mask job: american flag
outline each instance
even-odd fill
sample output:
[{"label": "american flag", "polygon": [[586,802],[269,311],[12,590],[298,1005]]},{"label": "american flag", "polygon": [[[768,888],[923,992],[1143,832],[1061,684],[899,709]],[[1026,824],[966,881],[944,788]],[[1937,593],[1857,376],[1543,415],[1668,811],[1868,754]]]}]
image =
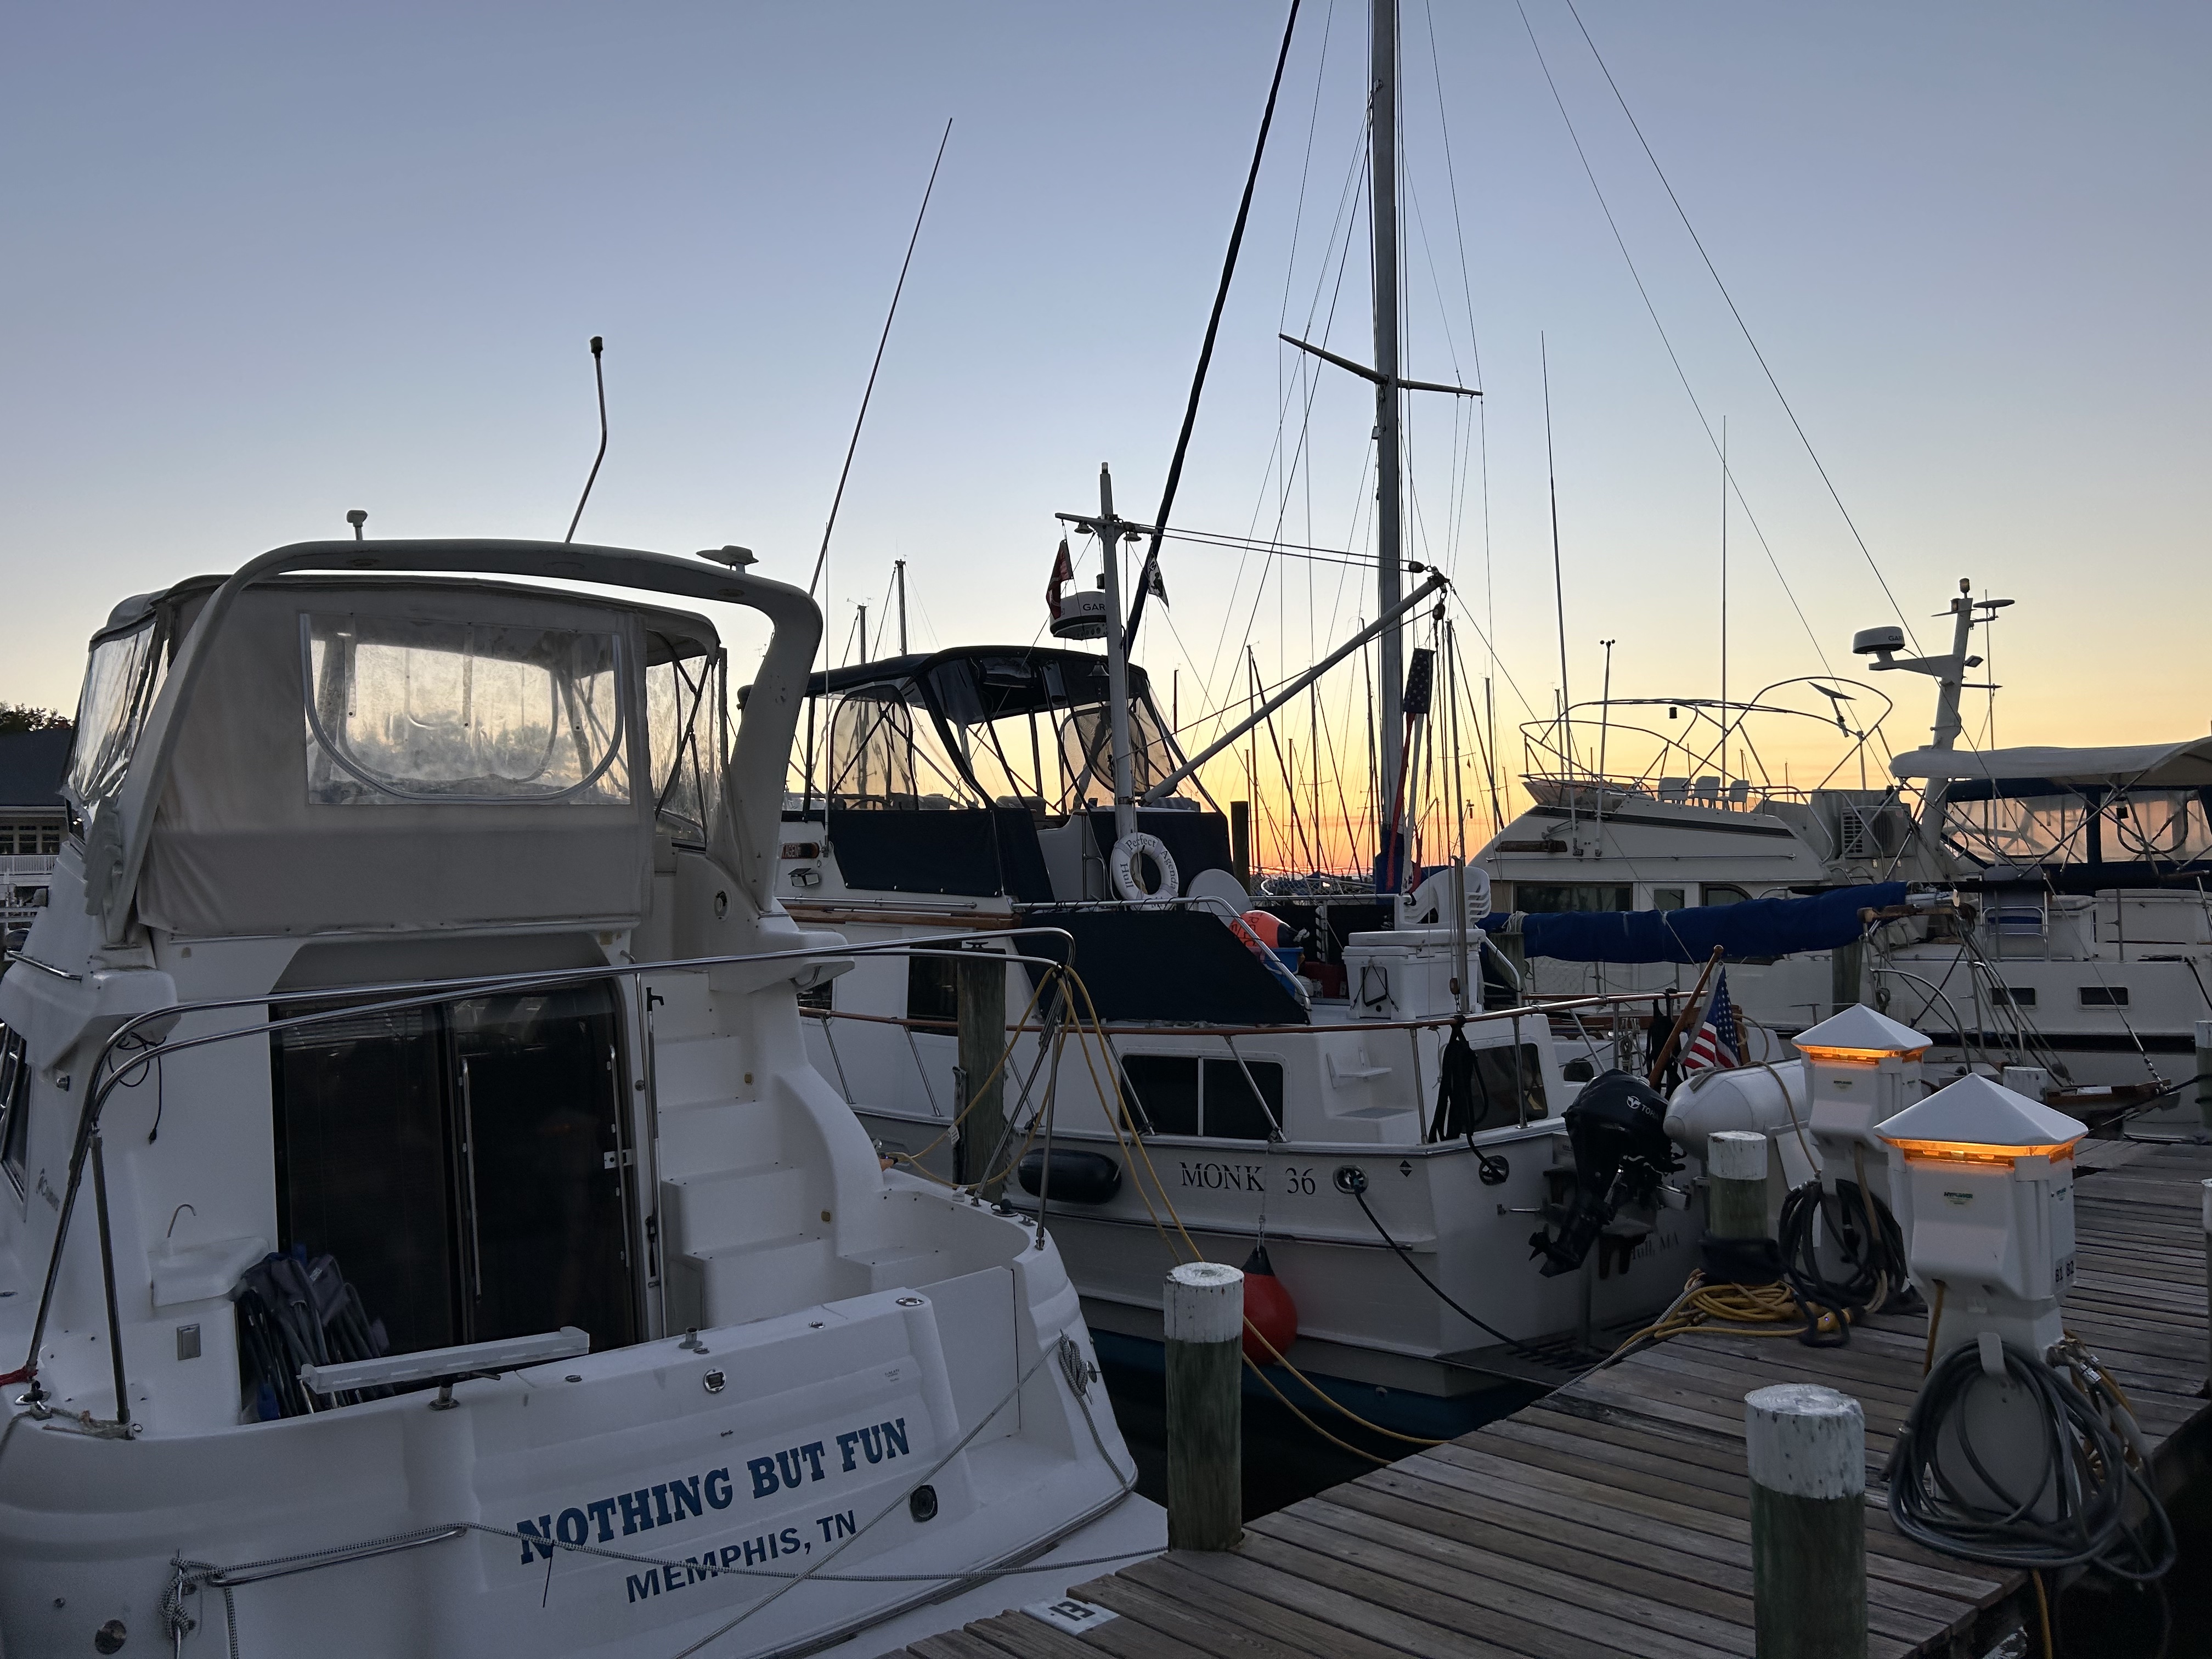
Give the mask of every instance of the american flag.
[{"label": "american flag", "polygon": [[1682,1057],[1681,1066],[1684,1073],[1695,1073],[1708,1069],[1733,1069],[1741,1065],[1741,1043],[1735,1012],[1728,989],[1724,968],[1717,975],[1703,1024]]}]

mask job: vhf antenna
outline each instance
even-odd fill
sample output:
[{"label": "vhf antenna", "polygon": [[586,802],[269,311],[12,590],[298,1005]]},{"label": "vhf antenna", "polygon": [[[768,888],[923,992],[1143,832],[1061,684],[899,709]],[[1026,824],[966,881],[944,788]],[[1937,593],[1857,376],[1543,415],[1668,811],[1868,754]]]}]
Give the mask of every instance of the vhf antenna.
[{"label": "vhf antenna", "polygon": [[587,501],[607,447],[607,423],[603,369],[603,337],[595,336],[591,337],[589,347],[593,361],[600,431],[598,451],[568,529],[563,539],[564,544],[572,543],[582,513]]}]

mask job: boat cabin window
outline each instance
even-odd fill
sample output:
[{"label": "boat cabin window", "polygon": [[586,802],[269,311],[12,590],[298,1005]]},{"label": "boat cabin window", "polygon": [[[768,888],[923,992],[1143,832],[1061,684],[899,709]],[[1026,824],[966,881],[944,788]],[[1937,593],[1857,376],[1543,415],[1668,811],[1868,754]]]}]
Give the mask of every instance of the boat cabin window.
[{"label": "boat cabin window", "polygon": [[31,1071],[24,1037],[0,1024],[0,1163],[21,1198],[27,1194],[27,1161],[28,1121],[28,1091]]},{"label": "boat cabin window", "polygon": [[1538,884],[1523,882],[1514,884],[1515,908],[1530,914],[1597,913],[1632,909],[1634,888],[1629,884]]},{"label": "boat cabin window", "polygon": [[957,963],[942,957],[917,956],[908,957],[908,986],[906,1016],[909,1020],[951,1023],[957,1018]]},{"label": "boat cabin window", "polygon": [[1254,1140],[1268,1140],[1279,1132],[1284,1101],[1283,1068],[1280,1063],[1206,1057],[1134,1054],[1123,1056],[1124,1082],[1144,1119],[1158,1134]]},{"label": "boat cabin window", "polygon": [[623,752],[619,641],[615,634],[359,614],[306,613],[300,624],[306,674],[309,800],[320,805],[551,803],[623,804],[631,798]]},{"label": "boat cabin window", "polygon": [[1652,908],[1663,912],[1686,908],[1686,889],[1680,887],[1654,887],[1652,894]]},{"label": "boat cabin window", "polygon": [[657,637],[651,641],[654,655],[666,650],[665,659],[649,663],[646,674],[646,703],[653,794],[659,823],[678,841],[704,846],[720,801],[722,759],[727,746],[723,689],[726,665],[723,653],[682,654],[678,647]]},{"label": "boat cabin window", "polygon": [[1747,902],[1750,896],[1747,890],[1736,884],[1707,883],[1701,886],[1701,903],[1707,907],[1730,905]]},{"label": "boat cabin window", "polygon": [[1475,1101],[1480,1117],[1474,1127],[1497,1127],[1518,1121],[1522,1115],[1531,1120],[1545,1117],[1548,1110],[1540,1053],[1534,1043],[1522,1043],[1517,1048],[1502,1044],[1476,1048]]},{"label": "boat cabin window", "polygon": [[63,793],[83,820],[88,822],[119,789],[167,665],[167,630],[157,619],[150,618],[130,632],[99,640],[93,646],[80,701],[73,750]]}]

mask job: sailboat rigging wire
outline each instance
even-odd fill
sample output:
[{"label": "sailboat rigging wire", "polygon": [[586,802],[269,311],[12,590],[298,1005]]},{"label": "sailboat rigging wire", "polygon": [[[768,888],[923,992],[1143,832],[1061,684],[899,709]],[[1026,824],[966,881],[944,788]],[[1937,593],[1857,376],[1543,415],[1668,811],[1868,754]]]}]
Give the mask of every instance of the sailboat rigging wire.
[{"label": "sailboat rigging wire", "polygon": [[[1516,0],[1516,9],[1577,155],[1641,298],[1711,447],[1718,453],[1718,442],[1656,307],[1596,176],[1540,45],[1524,5]],[[1740,486],[1731,478],[1735,496],[1825,670],[1832,672],[1818,635],[1812,628]]]},{"label": "sailboat rigging wire", "polygon": [[806,591],[811,598],[823,578],[831,536],[901,296],[952,126],[952,119],[948,117],[887,313],[833,498],[816,565]]},{"label": "sailboat rigging wire", "polygon": [[1133,641],[1157,570],[1162,528],[1167,524],[1180,481],[1206,375],[1249,216],[1249,210],[1293,36],[1300,0],[1291,0],[1277,63],[1193,380],[1187,405],[1154,524],[1153,538],[1140,574],[1124,631],[1124,642]]},{"label": "sailboat rigging wire", "polygon": [[1723,298],[1856,544],[1917,653],[1920,649],[1910,623],[1810,441],[1667,177],[1572,0],[1566,0],[1567,7],[1617,101]]},{"label": "sailboat rigging wire", "polygon": [[589,348],[593,362],[599,426],[599,441],[595,458],[563,541],[564,544],[572,544],[581,514],[595,482],[606,450],[608,437],[603,370],[603,337],[594,336],[590,338]]}]

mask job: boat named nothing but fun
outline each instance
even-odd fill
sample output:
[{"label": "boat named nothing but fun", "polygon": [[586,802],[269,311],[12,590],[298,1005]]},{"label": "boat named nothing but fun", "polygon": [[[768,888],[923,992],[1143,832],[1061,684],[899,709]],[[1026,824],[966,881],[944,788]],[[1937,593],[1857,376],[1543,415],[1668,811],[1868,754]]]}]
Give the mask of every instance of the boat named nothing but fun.
[{"label": "boat named nothing but fun", "polygon": [[[0,1637],[13,1653],[161,1645],[185,1654],[865,1654],[1035,1594],[1058,1595],[1051,1562],[1147,1553],[1164,1540],[1111,1416],[1060,1255],[1033,1222],[883,1166],[848,1107],[809,1060],[796,998],[860,959],[839,935],[800,927],[775,896],[781,777],[821,622],[805,595],[753,574],[736,548],[695,558],[532,541],[302,543],[120,605],[93,642],[67,788],[72,825],[43,908],[0,978],[0,1343],[21,1357],[0,1440]],[[732,727],[721,641],[686,601],[749,607],[774,630]]]}]

